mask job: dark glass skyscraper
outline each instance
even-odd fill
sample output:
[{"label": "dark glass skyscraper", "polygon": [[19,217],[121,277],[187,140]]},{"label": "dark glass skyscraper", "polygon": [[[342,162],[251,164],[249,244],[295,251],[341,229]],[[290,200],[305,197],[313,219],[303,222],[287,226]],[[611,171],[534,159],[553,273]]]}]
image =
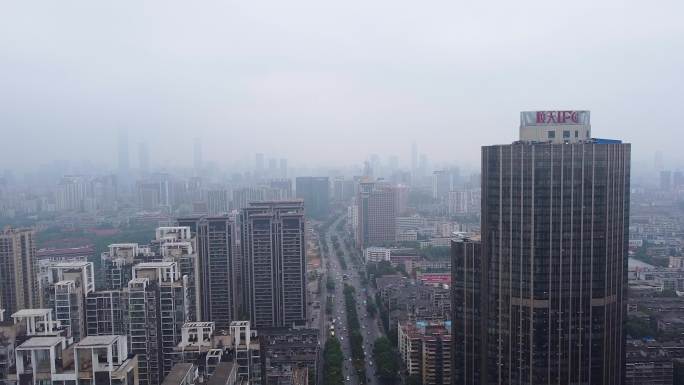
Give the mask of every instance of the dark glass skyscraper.
[{"label": "dark glass skyscraper", "polygon": [[486,359],[483,344],[486,338],[486,334],[482,327],[485,320],[482,316],[485,303],[482,299],[486,289],[486,281],[482,279],[483,275],[482,266],[481,244],[479,240],[464,239],[459,241],[452,241],[452,296],[452,341],[458,341],[458,344],[454,342],[452,356],[452,381],[455,385],[487,383],[481,380],[482,362]]},{"label": "dark glass skyscraper", "polygon": [[[478,331],[468,330],[466,322],[457,322],[464,315],[454,314],[454,338],[455,360],[468,356],[461,349],[474,343],[481,348],[477,378],[462,371],[455,373],[455,384],[488,384],[622,384],[625,353],[623,327],[626,315],[627,252],[629,217],[630,145],[612,140],[591,139],[588,111],[542,111],[521,114],[521,141],[508,145],[482,147],[482,240],[479,264],[469,261],[468,253],[454,243],[454,277],[457,281],[476,273],[483,284],[478,287],[462,282],[454,282],[454,309],[465,309],[466,314],[476,314],[483,324]],[[480,301],[466,300],[467,289],[478,293]]]}]

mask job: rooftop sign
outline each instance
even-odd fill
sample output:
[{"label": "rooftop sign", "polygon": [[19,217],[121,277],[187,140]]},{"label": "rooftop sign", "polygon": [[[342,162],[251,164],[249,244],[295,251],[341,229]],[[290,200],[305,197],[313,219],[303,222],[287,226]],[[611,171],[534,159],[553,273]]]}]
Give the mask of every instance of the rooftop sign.
[{"label": "rooftop sign", "polygon": [[521,127],[528,126],[551,125],[590,125],[590,111],[582,111],[566,110],[564,111],[525,111],[521,112]]}]

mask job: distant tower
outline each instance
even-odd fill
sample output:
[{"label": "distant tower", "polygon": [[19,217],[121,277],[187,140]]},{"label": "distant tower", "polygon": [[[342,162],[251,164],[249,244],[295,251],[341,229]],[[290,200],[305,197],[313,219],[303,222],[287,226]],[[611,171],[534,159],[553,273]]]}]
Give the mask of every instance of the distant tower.
[{"label": "distant tower", "polygon": [[373,175],[373,169],[370,161],[364,161],[364,165],[363,176],[368,177],[372,177]]},{"label": "distant tower", "polygon": [[150,170],[150,165],[149,150],[147,144],[143,142],[139,144],[139,151],[138,156],[140,172],[143,174],[148,174]]},{"label": "distant tower", "polygon": [[193,167],[195,172],[198,174],[202,167],[202,148],[201,141],[199,138],[195,138],[194,140],[193,155]]},{"label": "distant tower", "polygon": [[418,172],[420,177],[427,175],[428,165],[428,159],[426,154],[421,154],[419,160],[419,170]]},{"label": "distant tower", "polygon": [[373,171],[375,176],[378,177],[381,175],[380,168],[381,168],[380,159],[378,155],[376,154],[371,154],[370,157],[370,164],[371,168]]},{"label": "distant tower", "polygon": [[257,153],[255,157],[255,174],[258,178],[263,176],[264,168],[264,154],[262,153]]},{"label": "distant tower", "polygon": [[128,139],[127,129],[120,129],[118,139],[118,169],[120,173],[124,175],[128,174],[130,166],[129,158]]},{"label": "distant tower", "polygon": [[664,159],[662,151],[656,151],[654,158],[654,168],[658,171],[660,171],[664,169]]},{"label": "distant tower", "polygon": [[370,246],[377,246],[396,241],[396,217],[397,203],[396,205],[397,194],[396,187],[388,184],[366,181],[359,184],[359,191],[356,198],[358,214],[358,225],[356,237],[358,247],[363,248]]},{"label": "distant tower", "polygon": [[415,174],[416,171],[418,167],[418,151],[416,141],[412,142],[411,165],[411,171]]},{"label": "distant tower", "polygon": [[328,177],[296,177],[296,197],[304,200],[304,205],[306,212],[306,216],[315,219],[324,220],[330,213],[329,203],[330,199],[330,183]]},{"label": "distant tower", "polygon": [[288,167],[287,163],[287,159],[281,158],[280,161],[280,177],[282,178],[286,178],[287,176],[287,171]]},{"label": "distant tower", "polygon": [[271,177],[276,177],[277,175],[277,159],[273,158],[270,158],[268,162],[268,176]]},{"label": "distant tower", "polygon": [[399,164],[398,157],[395,155],[393,155],[389,157],[388,166],[390,172],[393,173],[399,168]]}]

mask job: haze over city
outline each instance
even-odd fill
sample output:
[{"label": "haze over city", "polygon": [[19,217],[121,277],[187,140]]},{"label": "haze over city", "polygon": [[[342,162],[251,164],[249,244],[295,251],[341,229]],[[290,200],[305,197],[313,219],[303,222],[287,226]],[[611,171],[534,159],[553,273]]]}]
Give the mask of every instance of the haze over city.
[{"label": "haze over city", "polygon": [[326,2],[300,0],[284,2],[210,1],[194,4],[175,1],[133,2],[5,2],[0,13],[0,129],[6,146],[0,154],[0,168],[31,169],[54,160],[85,161],[105,167],[115,167],[117,131],[127,129],[133,158],[139,142],[149,145],[152,164],[187,165],[192,160],[184,141],[188,136],[202,138],[204,159],[220,166],[250,163],[255,151],[290,159],[292,165],[307,165],[315,154],[317,164],[334,166],[359,164],[371,154],[396,155],[403,166],[409,166],[412,141],[433,161],[478,166],[480,145],[516,140],[519,111],[545,109],[589,109],[598,137],[618,137],[635,144],[633,160],[651,166],[655,152],[660,150],[671,165],[684,164],[676,139],[682,127],[678,112],[684,87],[684,25],[681,21],[684,5],[678,1],[660,1],[654,4],[635,1],[579,1],[568,4],[541,1],[453,2],[366,1]]},{"label": "haze over city", "polygon": [[684,157],[681,146],[684,75],[684,2],[495,0],[491,2],[378,0],[320,1],[64,1],[40,3],[21,1],[0,5],[0,385],[684,385]]}]

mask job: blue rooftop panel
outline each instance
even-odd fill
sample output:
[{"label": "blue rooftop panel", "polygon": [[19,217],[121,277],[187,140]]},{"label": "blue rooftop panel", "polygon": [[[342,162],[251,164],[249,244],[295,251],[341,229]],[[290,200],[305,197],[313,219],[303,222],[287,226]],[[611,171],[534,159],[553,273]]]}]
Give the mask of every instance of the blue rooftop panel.
[{"label": "blue rooftop panel", "polygon": [[614,139],[596,138],[592,138],[592,141],[597,144],[620,144],[623,142],[620,140]]}]

